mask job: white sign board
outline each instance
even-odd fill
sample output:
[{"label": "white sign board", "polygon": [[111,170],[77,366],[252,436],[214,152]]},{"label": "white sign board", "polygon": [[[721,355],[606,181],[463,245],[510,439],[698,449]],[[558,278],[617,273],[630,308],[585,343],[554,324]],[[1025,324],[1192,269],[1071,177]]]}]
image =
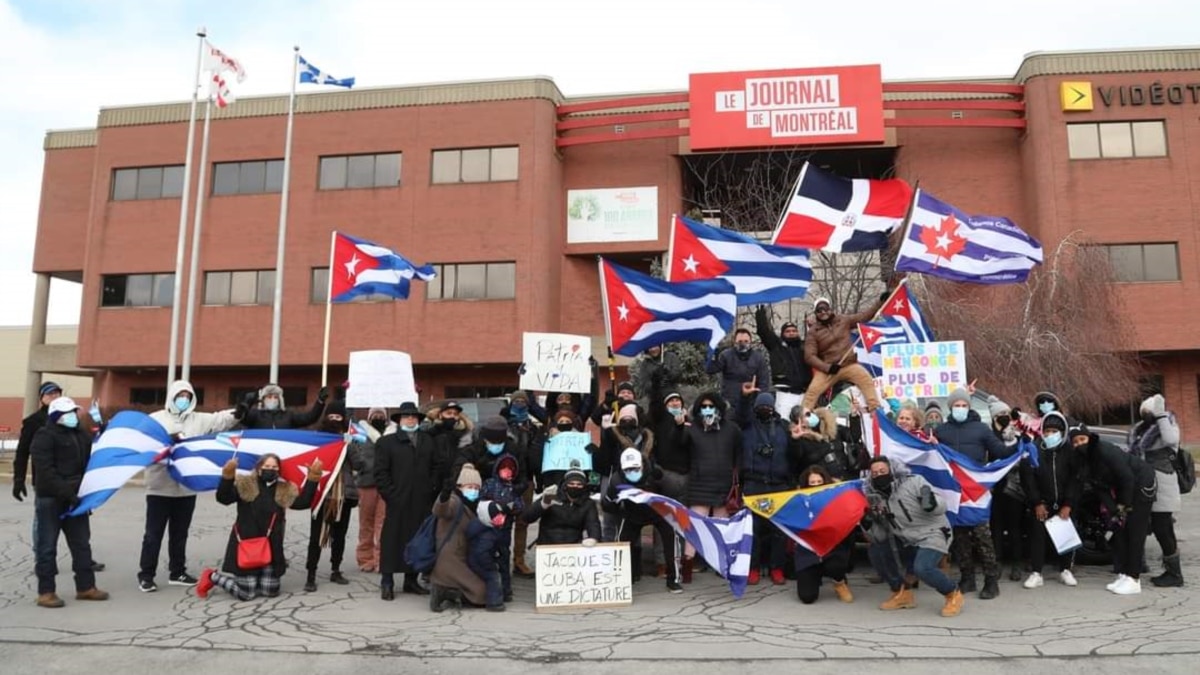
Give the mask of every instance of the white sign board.
[{"label": "white sign board", "polygon": [[536,391],[569,392],[585,394],[590,393],[591,377],[591,368],[589,361],[592,351],[591,337],[566,334],[525,332],[523,336],[523,352],[524,372],[520,377],[519,389]]},{"label": "white sign board", "polygon": [[567,244],[602,242],[653,241],[658,239],[659,223],[657,187],[630,187],[632,188],[567,190]]},{"label": "white sign board", "polygon": [[965,346],[963,341],[896,344],[885,344],[882,348],[882,393],[885,398],[905,399],[944,398],[957,389],[967,387],[965,367],[966,361]]},{"label": "white sign board", "polygon": [[586,432],[568,431],[557,433],[551,438],[545,441],[543,448],[541,472],[564,471],[575,468],[585,471],[592,471],[592,457],[585,447],[592,442],[591,434]]},{"label": "white sign board", "polygon": [[411,356],[405,352],[382,350],[352,351],[349,356],[349,388],[346,394],[346,408],[398,407],[405,402],[418,402]]},{"label": "white sign board", "polygon": [[599,543],[590,548],[579,545],[539,545],[535,547],[536,611],[627,606],[632,604],[631,572],[632,562],[629,543]]}]

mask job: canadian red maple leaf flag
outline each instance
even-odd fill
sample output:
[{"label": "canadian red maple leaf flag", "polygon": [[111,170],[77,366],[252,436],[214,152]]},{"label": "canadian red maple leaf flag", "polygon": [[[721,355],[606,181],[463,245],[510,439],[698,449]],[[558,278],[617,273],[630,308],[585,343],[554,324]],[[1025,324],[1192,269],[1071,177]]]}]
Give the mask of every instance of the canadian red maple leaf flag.
[{"label": "canadian red maple leaf flag", "polygon": [[[949,260],[964,250],[967,244],[967,239],[956,234],[959,224],[953,215],[949,214],[940,220],[937,227],[922,226],[919,237],[922,243],[926,246],[927,252],[939,260],[944,259]],[[938,265],[936,259],[934,265]]]}]

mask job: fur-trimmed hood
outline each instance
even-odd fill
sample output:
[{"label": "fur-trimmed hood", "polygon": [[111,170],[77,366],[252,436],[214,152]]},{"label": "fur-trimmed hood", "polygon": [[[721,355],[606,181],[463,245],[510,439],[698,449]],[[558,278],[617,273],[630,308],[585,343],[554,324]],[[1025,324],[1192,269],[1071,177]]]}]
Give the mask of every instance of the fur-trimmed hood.
[{"label": "fur-trimmed hood", "polygon": [[828,441],[833,440],[837,437],[838,429],[836,414],[829,407],[822,407],[812,411],[821,419],[817,430],[807,427],[807,423],[802,417],[801,424],[805,427],[801,434],[801,438],[818,441]]},{"label": "fur-trimmed hood", "polygon": [[640,450],[644,462],[650,460],[653,452],[655,436],[652,430],[648,428],[640,428],[639,430],[644,444],[639,448],[633,441],[623,434],[617,426],[613,426],[611,430],[614,436],[620,444],[622,450],[629,448],[635,448]]},{"label": "fur-trimmed hood", "polygon": [[[258,498],[261,489],[257,474],[251,473],[237,476],[235,480],[235,485],[240,500],[246,502],[253,502]],[[275,501],[281,508],[289,509],[299,495],[299,489],[292,483],[281,478],[277,483],[275,490]]]}]

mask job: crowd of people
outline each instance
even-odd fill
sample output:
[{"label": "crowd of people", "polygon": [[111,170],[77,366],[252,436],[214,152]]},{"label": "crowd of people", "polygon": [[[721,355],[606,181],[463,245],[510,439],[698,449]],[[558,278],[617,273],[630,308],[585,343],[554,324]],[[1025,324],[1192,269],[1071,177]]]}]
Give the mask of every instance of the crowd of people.
[{"label": "crowd of people", "polygon": [[[378,574],[380,599],[395,601],[399,573],[401,594],[426,596],[434,613],[454,604],[502,611],[513,599],[512,576],[533,576],[525,556],[533,544],[630,543],[633,583],[659,577],[670,593],[681,593],[706,566],[653,508],[619,499],[625,485],[665,495],[704,515],[726,517],[742,498],[862,478],[868,505],[859,528],[826,556],[817,556],[756,515],[748,584],[784,585],[792,578],[800,602],[814,603],[826,578],[839,602],[855,601],[847,580],[856,544],[865,544],[876,578],[892,591],[880,610],[913,608],[921,581],[944,597],[942,616],[959,615],[967,593],[987,601],[1000,595],[1002,561],[1010,565],[1009,579],[1037,589],[1049,555],[1063,584],[1076,587],[1072,554],[1059,555],[1042,524],[1049,519],[1079,520],[1084,493],[1098,496],[1105,526],[1112,534],[1113,594],[1140,593],[1146,536],[1153,533],[1162,550],[1165,571],[1150,581],[1165,588],[1184,584],[1173,521],[1181,506],[1178,424],[1160,394],[1145,400],[1125,450],[1107,441],[1068,414],[1058,396],[1046,391],[1032,402],[1036,412],[1023,413],[994,397],[988,399],[989,426],[971,406],[972,389],[955,391],[944,402],[880,401],[868,373],[856,362],[848,331],[862,317],[837,315],[828,300],[819,299],[805,339],[791,322],[775,333],[764,310],[756,314],[761,350],[745,328],[709,364],[721,385],[687,400],[679,392],[679,366],[672,353],[657,346],[639,358],[632,382],[621,382],[601,400],[595,363],[590,394],[513,392],[499,415],[471,421],[454,402],[424,413],[415,402],[360,411],[361,428],[345,405],[344,388],[322,389],[309,410],[289,410],[280,387],[270,383],[229,411],[197,412],[195,391],[187,381],[171,386],[166,407],[150,416],[175,440],[240,428],[316,428],[348,436],[347,455],[339,481],[312,518],[304,590],[315,591],[322,549],[330,548],[330,583],[349,583],[341,569],[352,512],[358,510],[358,540],[353,552],[360,572]],[[236,460],[225,465],[215,499],[237,508],[221,567],[189,574],[186,543],[197,496],[170,478],[161,462],[146,469],[146,518],[137,584],[141,592],[154,592],[162,540],[168,538],[168,585],[194,586],[199,598],[220,587],[238,599],[276,596],[287,565],[283,545],[287,510],[310,510],[323,468],[316,462],[301,487],[280,478],[280,458],[264,454],[249,474],[238,475]],[[97,588],[89,541],[89,514],[61,518],[74,507],[95,431],[81,424],[78,406],[52,382],[41,387],[42,407],[25,421],[14,469],[13,497],[24,499],[27,463],[32,458],[38,606],[62,607],[55,585],[58,533],[64,533],[72,556],[77,600],[105,600],[109,595]],[[1031,451],[993,490],[991,521],[974,527],[951,527],[946,505],[925,479],[885,456],[870,456],[862,442],[860,417],[882,405],[903,431],[944,445],[981,464]],[[560,434],[597,430],[597,442],[587,444],[592,466],[542,471],[545,445]],[[840,416],[831,403],[855,386],[864,402]],[[643,560],[643,531],[653,528],[653,564]],[[244,555],[248,539],[263,543],[263,559]],[[434,542],[425,557],[411,551],[425,540]],[[797,402],[781,414],[780,400]]]}]

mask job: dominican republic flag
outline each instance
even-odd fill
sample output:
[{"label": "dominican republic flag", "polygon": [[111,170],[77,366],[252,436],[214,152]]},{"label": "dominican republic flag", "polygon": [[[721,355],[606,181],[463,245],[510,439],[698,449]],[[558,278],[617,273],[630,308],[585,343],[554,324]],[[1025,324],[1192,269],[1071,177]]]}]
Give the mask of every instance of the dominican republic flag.
[{"label": "dominican republic flag", "polygon": [[857,335],[852,335],[858,361],[875,377],[882,376],[882,360],[881,353],[883,344],[896,344],[929,342],[934,340],[933,332],[926,321],[920,308],[906,283],[902,282],[892,293],[880,310],[878,318],[874,321],[857,325]]},{"label": "dominican republic flag", "polygon": [[182,485],[196,492],[216,490],[220,481],[222,468],[232,457],[238,460],[239,472],[249,472],[262,455],[270,453],[280,457],[280,476],[302,489],[307,477],[309,468],[315,459],[320,459],[323,467],[313,511],[319,507],[330,479],[339,473],[345,454],[346,441],[343,435],[301,430],[273,430],[264,429],[229,432],[186,439],[173,448],[168,473]]},{"label": "dominican republic flag", "polygon": [[338,232],[334,235],[333,262],[330,271],[330,302],[337,303],[349,302],[359,297],[374,294],[382,294],[398,299],[408,299],[411,281],[415,277],[423,281],[429,281],[436,277],[435,269],[430,265],[418,267],[396,252],[368,241]]},{"label": "dominican republic flag", "polygon": [[912,199],[913,189],[902,179],[846,179],[824,171],[806,162],[802,170],[789,202],[780,218],[772,243],[784,246],[817,249],[835,253],[886,249],[889,234],[903,223]]},{"label": "dominican republic flag", "polygon": [[719,278],[725,279],[734,286],[740,306],[777,303],[790,298],[800,298],[806,294],[812,279],[812,269],[808,250],[768,245],[742,234],[709,226],[677,215],[673,222],[668,255],[667,280],[680,282]]},{"label": "dominican republic flag", "polygon": [[298,60],[299,82],[307,84],[330,85],[352,88],[355,83],[355,77],[343,78],[336,78],[322,71],[307,61],[301,56],[297,55]]},{"label": "dominican republic flag", "polygon": [[600,258],[599,267],[602,301],[609,344],[616,354],[633,357],[651,347],[671,342],[688,341],[706,343],[711,353],[733,327],[738,304],[734,287],[725,279],[713,279],[675,283],[666,282],[611,263]]},{"label": "dominican republic flag", "polygon": [[62,517],[78,516],[97,509],[136,474],[152,464],[163,459],[170,451],[172,440],[163,427],[144,413],[133,411],[120,411],[110,420],[104,431],[93,445],[88,464],[77,494],[80,501],[76,507]]},{"label": "dominican republic flag", "polygon": [[973,527],[990,521],[991,488],[1016,466],[1024,455],[1021,450],[1006,458],[981,465],[944,445],[923,442],[895,425],[878,409],[874,414],[862,417],[864,441],[874,456],[884,455],[895,463],[904,464],[911,473],[924,477],[930,484],[935,494],[947,504],[947,516],[952,526]]},{"label": "dominican republic flag", "polygon": [[738,598],[742,597],[747,584],[753,541],[753,521],[750,510],[743,508],[729,518],[705,517],[693,512],[682,504],[667,497],[627,486],[619,486],[618,499],[649,506],[692,546],[707,564],[729,582],[731,592]]},{"label": "dominican republic flag", "polygon": [[744,496],[746,507],[768,520],[790,538],[822,558],[838,546],[858,525],[868,504],[864,494],[861,479],[811,488],[784,492]]},{"label": "dominican republic flag", "polygon": [[897,271],[918,272],[961,282],[988,284],[1020,283],[1025,281],[1034,266],[1043,262],[1042,245],[1005,217],[972,216],[918,189],[910,225],[899,251],[896,267]]}]

